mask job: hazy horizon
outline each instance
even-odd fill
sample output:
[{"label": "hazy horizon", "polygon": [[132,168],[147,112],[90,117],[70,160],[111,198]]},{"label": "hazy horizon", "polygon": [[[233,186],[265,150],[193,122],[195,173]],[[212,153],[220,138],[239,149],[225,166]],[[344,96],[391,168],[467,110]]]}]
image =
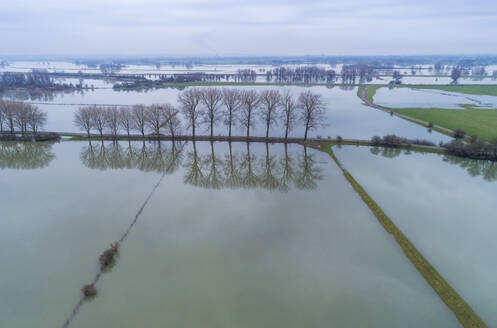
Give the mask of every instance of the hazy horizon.
[{"label": "hazy horizon", "polygon": [[408,0],[393,1],[379,0],[373,6],[362,0],[351,3],[342,0],[332,2],[319,0],[311,2],[292,1],[253,1],[249,3],[237,0],[230,1],[224,0],[205,1],[195,0],[180,1],[136,0],[93,0],[71,3],[60,0],[47,1],[41,4],[33,0],[22,1],[4,0],[0,5],[0,37],[4,41],[0,50],[1,55],[31,55],[142,56],[146,55],[173,56],[292,56],[314,55],[339,56],[370,56],[393,55],[404,56],[462,54],[469,55],[497,54],[497,46],[489,37],[497,32],[497,3],[486,0],[478,0],[469,4],[463,0],[453,1],[450,6],[425,0],[418,1]]}]

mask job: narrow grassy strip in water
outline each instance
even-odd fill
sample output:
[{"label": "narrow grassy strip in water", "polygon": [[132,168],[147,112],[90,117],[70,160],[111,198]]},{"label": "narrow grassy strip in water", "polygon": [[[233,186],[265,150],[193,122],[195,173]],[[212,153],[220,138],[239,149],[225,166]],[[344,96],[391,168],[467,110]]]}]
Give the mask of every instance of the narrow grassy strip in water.
[{"label": "narrow grassy strip in water", "polygon": [[326,144],[321,150],[327,151],[337,165],[342,171],[346,179],[368,207],[373,213],[377,219],[387,232],[393,235],[396,241],[411,262],[440,297],[447,306],[455,315],[463,327],[480,328],[478,327],[488,327],[463,298],[453,289],[441,275],[424,257],[370,196],[345,168],[342,165],[332,151],[330,144]]}]

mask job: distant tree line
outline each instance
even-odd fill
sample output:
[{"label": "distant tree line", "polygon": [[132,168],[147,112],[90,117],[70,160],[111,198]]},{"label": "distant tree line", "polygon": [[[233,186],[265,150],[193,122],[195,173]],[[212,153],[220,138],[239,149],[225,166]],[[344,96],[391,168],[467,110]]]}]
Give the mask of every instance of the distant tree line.
[{"label": "distant tree line", "polygon": [[378,67],[376,65],[362,64],[354,64],[352,65],[343,65],[341,72],[341,79],[343,84],[355,84],[357,78],[359,79],[359,83],[370,82],[375,78],[379,77]]},{"label": "distant tree line", "polygon": [[[232,136],[233,127],[238,126],[245,129],[247,137],[250,137],[250,132],[257,122],[264,124],[266,137],[270,136],[270,129],[277,124],[281,124],[284,129],[284,137],[288,138],[290,132],[300,125],[304,128],[304,139],[307,139],[309,132],[325,124],[325,104],[321,95],[308,91],[301,92],[296,99],[289,90],[281,91],[274,89],[270,89],[259,91],[252,89],[241,90],[232,88],[200,88],[192,87],[181,92],[178,97],[179,109],[169,104],[135,105],[130,107],[104,106],[95,105],[82,107],[77,110],[74,117],[74,124],[90,136],[92,131],[97,131],[102,137],[105,131],[116,137],[123,130],[129,137],[132,132],[137,132],[144,136],[150,133],[157,136],[164,132],[173,137],[180,134],[186,129],[191,129],[191,135],[195,137],[198,128],[202,126],[207,127],[210,136],[214,136],[214,127],[222,124],[226,127],[228,136]],[[183,120],[179,117],[181,112]]]},{"label": "distant tree line", "polygon": [[278,82],[300,82],[309,83],[318,82],[335,83],[336,77],[337,75],[335,71],[331,69],[326,69],[316,66],[299,66],[295,68],[289,67],[281,67],[271,70],[266,71],[266,81],[273,81],[273,79]]},{"label": "distant tree line", "polygon": [[114,73],[118,72],[122,69],[123,65],[118,63],[103,63],[99,65],[100,70],[103,74]]},{"label": "distant tree line", "polygon": [[28,88],[57,89],[61,89],[70,88],[71,86],[67,84],[63,84],[57,83],[54,80],[46,70],[34,70],[30,73],[14,72],[6,72],[0,73],[0,91],[16,88]]},{"label": "distant tree line", "polygon": [[41,111],[38,107],[28,103],[13,101],[6,101],[0,100],[0,132],[4,132],[7,131],[12,133],[17,132],[32,132],[35,134],[46,124],[47,116],[45,112]]}]

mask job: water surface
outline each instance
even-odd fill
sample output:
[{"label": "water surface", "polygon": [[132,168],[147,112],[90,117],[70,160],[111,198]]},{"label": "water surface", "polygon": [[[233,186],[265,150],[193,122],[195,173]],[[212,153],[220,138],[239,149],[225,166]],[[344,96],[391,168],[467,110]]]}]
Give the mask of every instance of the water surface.
[{"label": "water surface", "polygon": [[[80,295],[79,288],[98,272],[97,256],[124,232],[146,196],[162,174],[166,176],[121,248],[117,265],[98,282],[99,296],[85,304],[70,326],[79,327],[167,326],[172,327],[283,327],[321,326],[359,327],[417,327],[421,326],[454,327],[457,321],[350,187],[327,154],[296,146],[255,144],[191,143],[111,143],[63,142],[42,148],[39,166],[31,156],[18,157],[19,163],[2,165],[1,204],[3,215],[0,224],[0,260],[4,265],[0,277],[0,327],[50,327],[62,325]],[[3,151],[8,152],[17,144],[2,143]],[[27,165],[22,158],[31,158]]]},{"label": "water surface", "polygon": [[434,154],[407,152],[397,149],[384,149],[364,147],[345,147],[335,150],[336,155],[346,168],[440,273],[460,294],[486,323],[490,327],[497,325],[497,262],[495,258],[497,223],[496,217],[497,207],[497,163],[458,158]]}]

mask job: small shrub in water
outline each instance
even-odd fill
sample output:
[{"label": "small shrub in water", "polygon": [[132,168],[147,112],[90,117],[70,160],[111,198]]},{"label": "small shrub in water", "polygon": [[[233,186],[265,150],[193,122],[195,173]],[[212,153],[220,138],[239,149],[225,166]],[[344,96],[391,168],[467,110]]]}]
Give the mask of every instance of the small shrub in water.
[{"label": "small shrub in water", "polygon": [[97,294],[97,290],[94,285],[95,284],[86,284],[88,285],[84,285],[81,290],[82,290],[84,296],[87,297],[92,297],[96,295]]},{"label": "small shrub in water", "polygon": [[119,244],[120,243],[116,242],[115,243],[111,243],[111,246],[100,255],[99,260],[100,263],[102,268],[104,268],[110,265],[114,260],[114,258],[119,248]]},{"label": "small shrub in water", "polygon": [[428,128],[432,129],[431,128],[433,127],[433,123],[431,122],[428,123]]}]

